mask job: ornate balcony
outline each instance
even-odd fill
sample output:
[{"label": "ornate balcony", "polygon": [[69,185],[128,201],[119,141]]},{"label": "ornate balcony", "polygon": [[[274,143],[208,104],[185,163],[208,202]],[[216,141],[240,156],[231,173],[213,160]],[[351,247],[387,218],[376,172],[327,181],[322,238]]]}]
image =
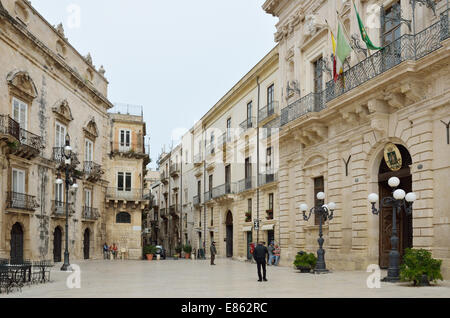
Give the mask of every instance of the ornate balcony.
[{"label": "ornate balcony", "polygon": [[148,190],[140,188],[138,189],[126,188],[108,187],[106,193],[106,198],[107,200],[118,201],[128,201],[132,202],[145,201],[149,200],[148,194],[149,195]]},{"label": "ornate balcony", "polygon": [[194,165],[199,165],[203,163],[203,157],[202,153],[199,153],[195,155],[194,158]]},{"label": "ornate balcony", "polygon": [[271,120],[278,113],[279,107],[279,103],[276,101],[272,101],[267,105],[259,110],[258,115],[258,123],[261,125]]},{"label": "ornate balcony", "polygon": [[281,121],[280,125],[283,126],[296,119],[308,113],[315,112],[319,112],[327,107],[324,102],[324,91],[319,93],[311,93],[301,98],[293,103],[282,109],[281,114]]},{"label": "ornate balcony", "polygon": [[235,194],[237,191],[237,184],[235,183],[226,183],[217,187],[213,188],[212,193],[212,198],[216,199],[223,198],[223,197],[231,194]]},{"label": "ornate balcony", "polygon": [[199,207],[201,204],[200,196],[198,195],[196,196],[194,196],[193,199],[193,203],[194,207]]},{"label": "ornate balcony", "polygon": [[245,178],[239,181],[238,186],[238,191],[239,193],[253,189],[256,185],[255,178],[249,177],[247,178]]},{"label": "ornate balcony", "polygon": [[163,171],[164,172],[160,173],[160,179],[163,184],[167,184],[169,180],[168,179],[168,175]]},{"label": "ornate balcony", "polygon": [[44,148],[43,143],[43,139],[39,136],[32,133],[24,129],[20,128],[19,137],[19,144],[12,145],[13,154],[26,159],[29,160],[38,156],[43,148]]},{"label": "ornate balcony", "polygon": [[277,173],[273,171],[267,171],[267,172],[263,174],[259,174],[259,186],[263,186],[267,184],[273,183],[278,181],[278,173]]},{"label": "ornate balcony", "polygon": [[100,217],[99,212],[97,208],[94,208],[85,206],[83,207],[82,220],[85,221],[96,221]]},{"label": "ornate balcony", "polygon": [[208,201],[212,200],[212,191],[207,191],[206,193],[205,191],[204,198],[205,202],[210,202]]},{"label": "ornate balcony", "polygon": [[161,210],[160,208],[160,217],[164,219],[167,219],[168,217],[168,212],[166,208],[162,208]]},{"label": "ornate balcony", "polygon": [[175,163],[175,164],[170,165],[170,175],[173,177],[178,177],[179,175],[180,169],[180,165]]},{"label": "ornate balcony", "polygon": [[54,200],[52,200],[52,207],[51,209],[53,218],[54,217],[61,218],[65,218],[66,216],[66,206],[68,205],[69,210],[69,214],[70,216],[74,214],[75,212],[74,206],[72,203],[68,203]]},{"label": "ornate balcony", "polygon": [[101,168],[101,165],[98,164],[92,161],[84,161],[83,171],[87,180],[93,182],[99,181],[101,177],[104,172]]},{"label": "ornate balcony", "polygon": [[18,142],[20,138],[20,126],[18,122],[17,122],[8,115],[0,115],[0,140],[4,140],[9,143]]},{"label": "ornate balcony", "polygon": [[[128,144],[117,142],[113,142],[111,154],[113,157],[118,156],[126,158],[144,159],[146,166],[150,161],[150,145],[148,145],[143,142],[134,143]],[[142,136],[138,136],[137,140],[141,140]]]},{"label": "ornate balcony", "polygon": [[256,128],[256,119],[255,117],[251,117],[246,119],[240,124],[241,134],[247,133],[246,132],[252,128]]},{"label": "ornate balcony", "polygon": [[14,209],[21,210],[29,212],[34,212],[37,207],[38,209],[39,205],[36,200],[35,196],[9,191],[7,194],[6,205],[6,209]]},{"label": "ornate balcony", "polygon": [[178,204],[173,204],[172,206],[171,204],[169,211],[170,215],[175,216],[179,216],[181,210],[180,209],[180,205]]}]

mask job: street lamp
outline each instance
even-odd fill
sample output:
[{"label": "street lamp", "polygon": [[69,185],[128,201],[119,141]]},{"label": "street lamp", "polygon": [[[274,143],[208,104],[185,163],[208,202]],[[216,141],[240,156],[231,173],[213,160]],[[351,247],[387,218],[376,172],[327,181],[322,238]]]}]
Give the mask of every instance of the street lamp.
[{"label": "street lamp", "polygon": [[[308,205],[304,203],[300,205],[300,210],[302,211],[304,220],[308,221],[313,213],[319,216],[319,240],[318,238],[319,248],[317,252],[318,258],[316,265],[315,273],[326,273],[330,272],[326,269],[325,256],[325,250],[322,248],[324,243],[322,227],[323,222],[334,219],[333,213],[337,205],[333,202],[331,202],[327,205],[319,206],[311,208],[308,216],[306,213],[308,210]],[[325,193],[320,191],[317,195],[317,200],[325,200]]]},{"label": "street lamp", "polygon": [[65,140],[65,146],[63,150],[64,161],[64,165],[60,167],[57,176],[55,183],[59,185],[64,183],[61,177],[61,171],[65,172],[65,196],[66,200],[65,207],[66,213],[65,236],[65,242],[64,263],[60,270],[64,271],[71,271],[69,260],[68,235],[69,206],[68,201],[69,188],[71,185],[74,190],[78,189],[78,186],[76,182],[76,178],[74,175],[74,169],[71,165],[72,151],[70,144],[70,137],[67,133]]},{"label": "street lamp", "polygon": [[396,221],[397,213],[401,213],[402,207],[407,215],[412,215],[412,206],[417,198],[416,194],[412,192],[406,194],[404,190],[400,189],[395,189],[400,185],[400,181],[398,177],[393,177],[388,180],[389,187],[393,188],[393,197],[386,197],[382,198],[379,209],[376,209],[375,205],[379,200],[378,194],[372,193],[368,196],[368,200],[372,205],[372,213],[377,216],[384,207],[392,207],[392,232],[390,240],[391,242],[391,250],[389,253],[389,260],[388,275],[382,280],[386,282],[397,282],[400,280],[399,276],[400,254],[398,250],[399,238],[398,238]]}]

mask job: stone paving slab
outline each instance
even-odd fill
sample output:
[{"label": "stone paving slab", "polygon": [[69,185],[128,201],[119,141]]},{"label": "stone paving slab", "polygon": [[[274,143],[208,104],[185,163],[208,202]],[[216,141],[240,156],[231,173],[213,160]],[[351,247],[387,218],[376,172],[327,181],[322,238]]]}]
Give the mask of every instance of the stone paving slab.
[{"label": "stone paving slab", "polygon": [[[36,297],[51,298],[209,298],[290,298],[335,297],[353,298],[366,297],[374,298],[419,297],[450,298],[450,281],[439,282],[437,286],[427,287],[412,287],[404,283],[397,284],[381,283],[381,289],[368,289],[366,281],[370,273],[354,271],[342,271],[319,275],[309,274],[301,274],[293,268],[268,266],[268,282],[257,282],[256,265],[227,259],[218,259],[215,266],[210,266],[208,260],[124,261],[74,261],[81,269],[81,289],[69,289],[66,285],[66,278],[71,274],[58,271],[61,265],[55,266],[51,274],[52,282],[42,285],[24,287],[21,294],[16,292],[0,296],[13,298],[22,297],[32,298]],[[386,276],[383,270],[382,277]]]}]

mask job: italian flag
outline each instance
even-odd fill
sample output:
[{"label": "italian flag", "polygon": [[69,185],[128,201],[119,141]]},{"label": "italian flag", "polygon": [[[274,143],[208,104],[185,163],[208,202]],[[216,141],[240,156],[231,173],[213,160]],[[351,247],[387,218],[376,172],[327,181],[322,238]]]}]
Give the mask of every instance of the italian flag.
[{"label": "italian flag", "polygon": [[338,31],[337,42],[335,39],[333,33],[332,34],[333,49],[333,53],[335,57],[334,64],[334,81],[336,82],[343,73],[343,65],[345,60],[349,55],[352,49],[344,34],[344,30],[340,22],[338,22]]}]

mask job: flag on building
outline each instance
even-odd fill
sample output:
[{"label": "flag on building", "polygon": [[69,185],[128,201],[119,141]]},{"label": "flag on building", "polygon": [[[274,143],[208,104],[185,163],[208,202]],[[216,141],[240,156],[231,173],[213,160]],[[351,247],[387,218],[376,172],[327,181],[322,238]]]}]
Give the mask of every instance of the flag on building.
[{"label": "flag on building", "polygon": [[357,18],[362,40],[366,43],[367,49],[372,50],[380,50],[383,48],[377,47],[371,42],[371,41],[367,33],[366,29],[362,20],[357,10],[355,3],[353,2]]},{"label": "flag on building", "polygon": [[337,68],[336,51],[336,41],[333,33],[331,30],[331,35],[333,51],[333,78],[335,82],[336,82],[339,76],[338,71],[337,73]]},{"label": "flag on building", "polygon": [[349,55],[352,49],[344,33],[344,31],[343,27],[339,21],[338,24],[338,32],[336,48],[335,56],[336,60],[336,66],[337,72],[335,76],[335,81],[338,81],[337,80],[342,73],[343,75],[344,62],[345,60]]}]

